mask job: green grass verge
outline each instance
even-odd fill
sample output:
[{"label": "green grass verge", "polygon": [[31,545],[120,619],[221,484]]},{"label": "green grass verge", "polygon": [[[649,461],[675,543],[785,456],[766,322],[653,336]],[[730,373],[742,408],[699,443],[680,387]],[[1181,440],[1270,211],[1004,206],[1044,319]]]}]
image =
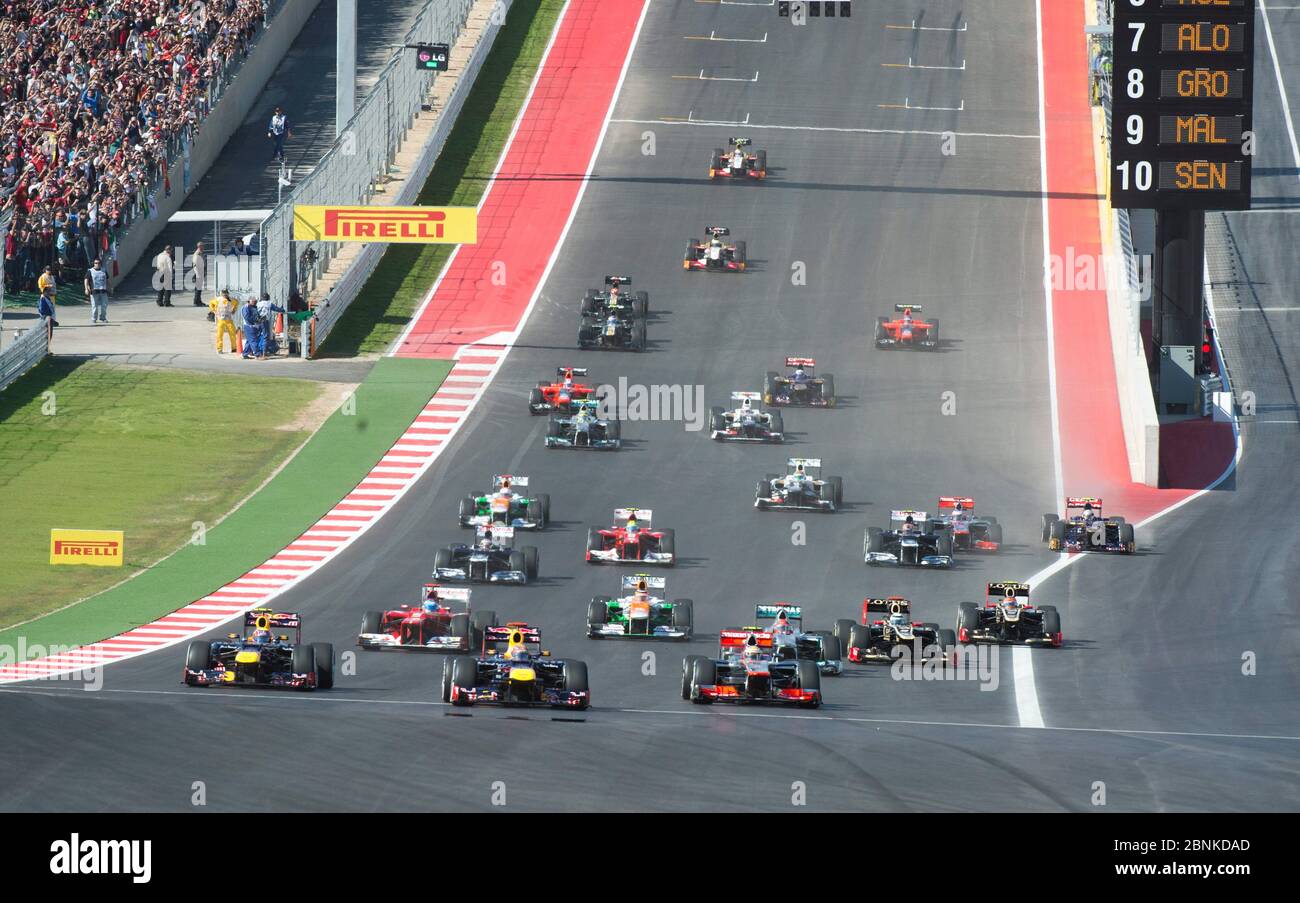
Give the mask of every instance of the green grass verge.
[{"label": "green grass verge", "polygon": [[[539,64],[540,58],[563,5],[563,0],[516,0],[486,59],[460,115],[416,202],[421,205],[450,206],[477,206]],[[451,253],[455,245],[394,245],[388,250],[375,271],[319,351],[318,356],[337,357],[384,353],[410,320]]]},{"label": "green grass verge", "polygon": [[[319,387],[288,380],[204,376],[202,396],[168,395],[160,382],[138,391],[155,404],[151,418],[125,418],[110,400],[118,390],[101,381],[87,395],[101,435],[113,441],[94,450],[34,434],[28,441],[30,457],[39,460],[30,484],[17,493],[12,485],[0,487],[4,499],[3,536],[13,529],[36,553],[10,539],[4,542],[6,580],[17,557],[47,559],[50,516],[43,510],[61,504],[58,526],[120,526],[121,521],[100,522],[115,492],[148,493],[140,502],[144,524],[162,534],[171,548],[189,539],[204,487],[232,477],[216,462],[226,460],[251,490],[303,436],[283,432],[279,456],[258,449],[259,430],[249,428],[259,406],[281,421],[297,397],[306,404]],[[0,633],[0,645],[16,648],[20,635],[28,646],[73,645],[96,641],[154,619],[212,591],[281,550],[353,488],[412,421],[450,369],[451,361],[381,359],[357,390],[354,414],[336,411],[290,463],[260,491],[207,533],[203,545],[188,544],[134,579],[73,606]],[[65,393],[69,379],[50,379],[63,364],[56,359],[43,365],[0,395],[0,412],[11,406],[24,413],[34,403],[39,421],[42,385],[52,385],[58,393],[59,419],[80,410]],[[13,414],[0,418],[0,436],[40,432],[41,423]],[[38,577],[46,581],[75,580],[82,569],[40,566]],[[122,369],[86,364],[76,371],[100,371],[99,380],[119,379]],[[128,556],[138,560],[139,536],[127,527]],[[188,420],[195,410],[212,419],[208,429]],[[26,516],[10,517],[15,497],[27,508]],[[9,398],[16,388],[29,400],[15,407]],[[252,384],[263,384],[256,399],[241,394]],[[210,501],[208,517],[215,520],[225,509]],[[16,462],[6,455],[3,473],[8,476]],[[146,376],[164,379],[182,374],[147,372]],[[176,445],[178,434],[184,434],[185,448]]]}]

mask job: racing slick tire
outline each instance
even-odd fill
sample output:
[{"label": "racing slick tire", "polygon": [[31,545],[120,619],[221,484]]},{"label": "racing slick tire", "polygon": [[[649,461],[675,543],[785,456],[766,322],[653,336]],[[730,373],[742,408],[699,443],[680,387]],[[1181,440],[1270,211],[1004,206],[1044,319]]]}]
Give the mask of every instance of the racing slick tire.
[{"label": "racing slick tire", "polygon": [[[294,674],[316,674],[316,663],[315,648],[310,644],[296,646],[292,652],[292,662],[291,667]],[[311,690],[312,686],[305,686],[303,690]]]},{"label": "racing slick tire", "polygon": [[940,339],[940,334],[939,321],[936,317],[930,320],[931,326],[927,333],[927,340],[928,344],[924,347],[928,350],[934,350],[938,348]]},{"label": "racing slick tire", "polygon": [[472,629],[469,613],[457,613],[450,618],[449,625],[449,635],[455,638],[461,638],[466,640],[468,645],[471,641]]},{"label": "racing slick tire", "polygon": [[532,503],[537,507],[538,515],[536,520],[541,529],[549,525],[550,505],[550,494],[542,493],[536,496]]},{"label": "racing slick tire", "polygon": [[514,571],[523,572],[525,576],[525,584],[528,580],[527,573],[527,563],[523,550],[512,550],[508,557],[508,566],[509,570]]},{"label": "racing slick tire", "polygon": [[606,430],[606,438],[613,440],[621,441],[621,421],[617,420],[609,420]]},{"label": "racing slick tire", "polygon": [[834,382],[834,378],[832,374],[825,374],[821,377],[822,381],[820,387],[820,397],[826,407],[833,407],[836,405],[836,400]]},{"label": "racing slick tire", "polygon": [[1119,525],[1118,536],[1120,542],[1124,545],[1126,553],[1133,554],[1136,550],[1136,546],[1135,531],[1133,526],[1127,523],[1122,523]]},{"label": "racing slick tire", "polygon": [[979,623],[979,611],[975,602],[960,602],[955,632],[959,637],[963,630],[970,631],[977,630]]},{"label": "racing slick tire", "polygon": [[469,519],[475,516],[476,506],[476,501],[474,497],[470,496],[466,496],[461,499],[459,505],[459,517],[461,527],[470,527]]},{"label": "racing slick tire", "polygon": [[718,171],[724,169],[724,165],[722,159],[724,151],[720,148],[714,148],[710,157],[710,178],[714,177]]},{"label": "racing slick tire", "polygon": [[452,669],[453,657],[444,657],[441,678],[441,682],[440,697],[443,702],[450,702],[450,694],[452,675]]},{"label": "racing slick tire", "polygon": [[842,504],[842,477],[838,476],[832,476],[827,479],[833,489],[833,498],[834,504],[839,508]]},{"label": "racing slick tire", "polygon": [[848,638],[848,649],[859,648],[865,649],[870,647],[871,643],[870,630],[866,625],[860,624],[852,624]]},{"label": "racing slick tire", "polygon": [[716,685],[716,662],[703,656],[693,657],[689,683],[689,698],[692,703],[704,705],[711,704],[712,700],[698,693],[698,687],[705,685]]},{"label": "racing slick tire", "polygon": [[376,634],[382,632],[383,612],[377,611],[367,611],[363,615],[360,633],[367,634]]},{"label": "racing slick tire", "polygon": [[831,511],[837,506],[836,497],[836,485],[833,483],[834,477],[827,477],[818,489],[818,497],[823,501],[831,502]]},{"label": "racing slick tire", "polygon": [[682,664],[681,697],[684,700],[689,701],[691,697],[691,684],[695,662],[704,658],[703,656],[697,654],[685,656]]},{"label": "racing slick tire", "polygon": [[585,293],[582,302],[581,309],[581,313],[588,314],[596,312],[598,305],[597,300],[599,292],[593,289],[588,289]]},{"label": "racing slick tire", "polygon": [[[820,671],[815,662],[804,660],[796,662],[799,687],[804,690],[821,690],[821,678]],[[802,707],[815,708],[821,703],[817,702],[802,703]]]},{"label": "racing slick tire", "polygon": [[1054,636],[1062,633],[1060,617],[1059,613],[1054,606],[1042,606],[1043,617],[1042,622],[1044,634]]},{"label": "racing slick tire", "polygon": [[991,522],[988,528],[987,536],[989,541],[1002,545],[1003,540],[1003,535],[1002,526],[995,522]]},{"label": "racing slick tire", "polygon": [[525,565],[525,570],[528,580],[532,581],[537,579],[539,574],[539,556],[537,547],[533,546],[524,546],[521,550],[523,554]]},{"label": "racing slick tire", "polygon": [[1109,517],[1106,519],[1118,525],[1126,524],[1127,522],[1125,517],[1121,516],[1117,516],[1113,517]]},{"label": "racing slick tire", "polygon": [[1052,524],[1059,522],[1060,518],[1058,514],[1051,513],[1042,515],[1042,522],[1041,541],[1045,543],[1049,541],[1051,537]]},{"label": "racing slick tire", "polygon": [[767,171],[767,155],[765,150],[758,150],[755,154],[755,159],[754,168],[758,173],[758,179],[765,179]]},{"label": "racing slick tire", "polygon": [[482,649],[484,634],[487,627],[498,626],[498,618],[495,610],[482,610],[470,613],[470,651],[474,652]]},{"label": "racing slick tire", "polygon": [[697,258],[697,251],[699,243],[695,238],[691,238],[688,242],[684,253],[683,264],[683,268],[689,270],[694,262]]},{"label": "racing slick tire", "polygon": [[777,393],[778,374],[773,371],[767,371],[764,378],[763,399],[764,404],[770,405],[774,404],[774,400]]},{"label": "racing slick tire", "polygon": [[649,296],[647,292],[643,291],[639,291],[634,294],[633,305],[636,315],[644,319],[648,316],[649,304]]},{"label": "racing slick tire", "polygon": [[[710,432],[720,432],[726,429],[725,417],[723,408],[715,406],[710,408],[709,422],[710,426]],[[725,441],[725,437],[717,436],[714,441]]]},{"label": "racing slick tire", "polygon": [[611,601],[609,597],[593,597],[589,603],[587,615],[587,622],[590,636],[590,628],[595,625],[600,625],[608,622],[608,603]]},{"label": "racing slick tire", "polygon": [[781,434],[779,439],[778,437],[772,441],[784,441],[784,425],[782,415],[778,412],[773,411],[770,416],[769,427],[770,432]]},{"label": "racing slick tire", "polygon": [[763,479],[757,481],[755,490],[756,494],[756,507],[760,510],[767,510],[770,504],[767,500],[771,495],[771,480],[776,478],[774,475],[769,475]]},{"label": "racing slick tire", "polygon": [[317,684],[318,689],[332,689],[334,685],[334,667],[335,661],[333,644],[326,642],[317,642],[312,644],[314,649]]},{"label": "racing slick tire", "polygon": [[211,642],[206,640],[193,640],[188,644],[186,656],[186,669],[185,684],[192,686],[196,685],[195,681],[188,676],[188,671],[200,671],[207,670],[211,662]]},{"label": "racing slick tire", "polygon": [[842,660],[844,653],[843,647],[840,640],[829,631],[819,631],[818,633],[822,639],[822,652],[824,660],[829,661],[838,661]]},{"label": "racing slick tire", "polygon": [[938,555],[951,557],[954,552],[954,542],[951,532],[945,531],[938,535],[936,542],[936,552]]},{"label": "racing slick tire", "polygon": [[[573,691],[590,693],[587,666],[585,662],[577,660],[565,660],[562,671],[565,689],[569,691]],[[589,708],[590,702],[588,697],[588,701],[576,708],[583,709]]]},{"label": "racing slick tire", "polygon": [[446,700],[457,706],[467,706],[473,704],[467,700],[452,700],[452,690],[456,688],[473,689],[477,681],[477,660],[471,655],[459,655],[450,658],[449,678],[446,682]]},{"label": "racing slick tire", "polygon": [[834,622],[831,633],[835,637],[839,640],[841,648],[842,654],[847,654],[850,643],[850,637],[852,629],[856,623],[850,619],[839,619]]},{"label": "racing slick tire", "polygon": [[529,398],[530,414],[537,415],[544,412],[536,410],[536,406],[540,406],[545,401],[541,389],[534,387],[530,392]]},{"label": "racing slick tire", "polygon": [[434,565],[435,576],[438,569],[451,567],[453,562],[453,555],[451,549],[444,547],[439,549],[435,552]]},{"label": "racing slick tire", "polygon": [[663,530],[659,543],[659,551],[673,556],[671,560],[667,562],[667,566],[675,566],[676,562],[675,549],[675,531],[670,528]]},{"label": "racing slick tire", "polygon": [[950,666],[956,667],[956,659],[957,641],[955,631],[949,628],[939,628],[937,632],[937,641],[942,653],[945,668]]},{"label": "racing slick tire", "polygon": [[[603,538],[600,533],[600,529],[596,527],[589,527],[587,534],[586,551],[589,553],[603,550]],[[594,563],[597,561],[586,555],[588,563]]]},{"label": "racing slick tire", "polygon": [[887,342],[888,336],[888,332],[886,328],[887,318],[882,316],[877,318],[873,340],[877,348],[887,349],[891,346]]},{"label": "racing slick tire", "polygon": [[678,599],[673,603],[672,616],[672,626],[689,634],[693,632],[693,599]]},{"label": "racing slick tire", "polygon": [[737,241],[734,246],[733,259],[737,264],[737,271],[743,271],[746,269],[747,257],[747,247],[745,241]]},{"label": "racing slick tire", "polygon": [[1063,549],[1065,540],[1066,524],[1058,519],[1050,524],[1048,543],[1051,550],[1058,551]]},{"label": "racing slick tire", "polygon": [[883,552],[883,529],[876,527],[867,527],[864,536],[864,553]]},{"label": "racing slick tire", "polygon": [[644,352],[647,344],[646,331],[646,325],[644,320],[639,320],[633,325],[632,334],[632,350],[636,352]]}]

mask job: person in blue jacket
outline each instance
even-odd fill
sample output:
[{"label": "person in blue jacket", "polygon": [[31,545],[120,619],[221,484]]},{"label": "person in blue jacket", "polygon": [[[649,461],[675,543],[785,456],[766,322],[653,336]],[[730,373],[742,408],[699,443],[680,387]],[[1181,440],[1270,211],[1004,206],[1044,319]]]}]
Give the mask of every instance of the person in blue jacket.
[{"label": "person in blue jacket", "polygon": [[259,347],[263,341],[260,315],[254,297],[250,295],[241,313],[243,332],[243,358],[249,359],[257,355]]}]

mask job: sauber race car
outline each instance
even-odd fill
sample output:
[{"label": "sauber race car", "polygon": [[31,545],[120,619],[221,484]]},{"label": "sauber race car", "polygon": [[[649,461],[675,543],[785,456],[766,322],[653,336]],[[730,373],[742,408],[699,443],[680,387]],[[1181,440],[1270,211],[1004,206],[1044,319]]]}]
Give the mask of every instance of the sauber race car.
[{"label": "sauber race car", "polygon": [[530,497],[518,492],[527,488],[530,480],[526,477],[507,475],[493,475],[493,491],[480,495],[467,496],[461,500],[459,507],[459,523],[462,528],[475,528],[486,525],[510,527],[515,529],[536,530],[544,528],[549,521],[549,494],[540,494]]},{"label": "sauber race car", "polygon": [[652,525],[653,510],[628,507],[615,509],[613,526],[606,528],[592,527],[588,529],[585,559],[590,564],[613,563],[635,563],[660,565],[671,567],[675,565],[675,532],[671,529],[654,529]]},{"label": "sauber race car", "polygon": [[1029,604],[1030,585],[1006,581],[987,584],[986,600],[982,608],[973,602],[960,602],[956,626],[958,642],[965,643],[1017,644],[1059,647],[1063,644],[1060,616],[1055,606],[1035,607]]},{"label": "sauber race car", "polygon": [[[842,644],[832,631],[803,631],[802,606],[780,602],[755,605],[755,621],[773,620],[766,632],[773,636],[773,654],[779,661],[793,657],[801,661],[810,661],[816,664],[821,674],[827,676],[840,676],[843,670]],[[743,629],[762,630],[756,627]]]},{"label": "sauber race car", "polygon": [[[861,623],[845,619],[835,622],[834,632],[846,649],[849,661],[856,663],[891,663],[900,657],[909,656],[915,661],[941,656],[945,666],[955,660],[957,640],[955,632],[931,622],[914,622],[911,618],[911,602],[902,597],[895,596],[886,598],[868,598],[863,601]],[[885,618],[873,618],[878,614],[885,614]]]},{"label": "sauber race car", "polygon": [[530,415],[539,415],[556,412],[561,413],[570,413],[575,402],[595,398],[596,386],[580,382],[578,378],[588,376],[587,368],[559,367],[556,372],[557,380],[553,382],[542,380],[530,391],[529,404]]},{"label": "sauber race car", "polygon": [[[265,687],[287,688],[299,690],[330,689],[334,684],[334,651],[331,643],[301,644],[301,615],[290,612],[277,612],[267,607],[246,611],[242,633],[232,633],[222,640],[193,640],[188,644],[182,682],[190,686]],[[293,630],[294,637],[291,642],[287,634],[276,634],[277,630]]]},{"label": "sauber race car", "polygon": [[626,350],[643,353],[647,344],[645,319],[614,311],[580,315],[577,343],[579,348],[601,350]]},{"label": "sauber race car", "polygon": [[602,291],[594,289],[587,290],[581,304],[581,314],[592,315],[608,316],[611,312],[626,317],[643,319],[647,316],[649,301],[648,293],[641,291],[633,292],[625,291],[622,287],[633,284],[631,277],[625,276],[607,275],[604,280],[606,289]]},{"label": "sauber race car", "polygon": [[892,319],[878,316],[874,339],[876,347],[885,349],[900,348],[917,348],[927,350],[933,350],[939,346],[939,321],[934,318],[924,321],[914,316],[922,311],[921,304],[897,304],[894,311],[903,315]]},{"label": "sauber race car", "polygon": [[864,537],[864,561],[869,565],[903,565],[936,568],[950,568],[953,564],[953,536],[946,527],[936,529],[936,523],[930,522],[926,512],[909,509],[899,509],[891,512],[889,528],[867,527]]},{"label": "sauber race car", "polygon": [[950,532],[956,549],[976,551],[998,551],[1002,542],[1002,528],[995,517],[975,514],[975,503],[972,497],[945,496],[938,499],[938,516],[931,521],[930,530],[946,529]]},{"label": "sauber race car", "polygon": [[539,561],[536,546],[525,546],[520,549],[513,549],[514,528],[484,525],[476,528],[476,540],[473,545],[457,544],[438,549],[435,555],[434,578],[438,580],[485,583],[499,583],[522,585],[537,578]]},{"label": "sauber race car", "polygon": [[821,460],[810,458],[790,458],[787,463],[788,471],[786,475],[768,474],[756,484],[756,495],[754,506],[760,510],[778,509],[789,510],[812,510],[833,513],[842,503],[842,478],[838,476],[820,478]]},{"label": "sauber race car", "polygon": [[1102,517],[1102,499],[1093,497],[1071,497],[1066,500],[1067,513],[1065,520],[1054,514],[1044,514],[1042,522],[1042,537],[1050,550],[1075,552],[1084,551],[1135,553],[1137,548],[1134,529],[1122,516]]},{"label": "sauber race car", "polygon": [[622,594],[618,597],[593,597],[589,604],[587,616],[587,634],[589,638],[618,637],[639,637],[670,640],[689,639],[693,629],[693,601],[689,599],[666,600],[662,595],[666,585],[665,577],[640,574],[622,576]]},{"label": "sauber race car", "polygon": [[[494,611],[471,611],[469,605],[471,590],[467,587],[448,587],[429,582],[422,587],[420,604],[404,605],[382,611],[366,611],[356,645],[365,650],[386,650],[472,653],[481,647],[483,629],[498,622]],[[462,606],[462,611],[452,608],[453,602]]]},{"label": "sauber race car", "polygon": [[757,406],[762,394],[755,392],[732,392],[731,401],[739,403],[735,409],[727,410],[719,406],[710,409],[710,438],[716,441],[784,442],[783,420],[779,412],[764,412]]},{"label": "sauber race car", "polygon": [[746,269],[746,242],[725,243],[722,239],[730,234],[728,227],[714,226],[707,226],[704,232],[710,237],[704,243],[692,238],[687,244],[683,259],[683,268],[687,270],[723,271],[742,272]]},{"label": "sauber race car", "polygon": [[540,631],[522,622],[511,622],[504,626],[485,627],[481,656],[465,655],[450,656],[444,659],[441,686],[442,700],[456,706],[470,706],[482,703],[522,706],[546,706],[558,708],[587,709],[591,702],[586,663],[581,661],[552,659],[549,652],[542,650]]},{"label": "sauber race car", "polygon": [[785,362],[786,373],[782,374],[772,371],[765,373],[763,402],[770,405],[777,405],[834,407],[836,403],[833,374],[814,375],[816,361],[812,358],[786,357]]},{"label": "sauber race car", "polygon": [[616,450],[621,447],[620,421],[600,418],[598,414],[599,403],[595,401],[582,401],[574,404],[574,411],[569,415],[551,414],[545,441],[546,448]]},{"label": "sauber race car", "polygon": [[774,650],[774,639],[772,633],[743,629],[725,629],[720,633],[718,658],[714,659],[692,654],[684,659],[681,688],[682,698],[699,705],[719,702],[743,704],[783,704],[816,709],[822,704],[821,675],[816,662],[787,656],[778,658]]},{"label": "sauber race car", "polygon": [[765,150],[746,151],[752,144],[751,139],[744,137],[733,137],[728,140],[728,149],[715,148],[710,156],[709,175],[710,180],[721,178],[746,178],[760,180],[765,179],[767,171],[767,155]]}]

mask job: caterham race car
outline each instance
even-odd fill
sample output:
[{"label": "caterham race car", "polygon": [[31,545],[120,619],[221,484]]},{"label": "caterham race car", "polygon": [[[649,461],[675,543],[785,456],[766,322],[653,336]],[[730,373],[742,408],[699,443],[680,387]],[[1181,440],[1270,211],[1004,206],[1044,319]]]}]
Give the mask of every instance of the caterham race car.
[{"label": "caterham race car", "polygon": [[607,275],[604,280],[606,288],[602,290],[590,289],[586,291],[581,303],[581,313],[585,315],[594,315],[607,316],[611,313],[630,318],[643,319],[648,315],[649,295],[643,291],[629,292],[624,287],[632,284],[631,276]]}]

